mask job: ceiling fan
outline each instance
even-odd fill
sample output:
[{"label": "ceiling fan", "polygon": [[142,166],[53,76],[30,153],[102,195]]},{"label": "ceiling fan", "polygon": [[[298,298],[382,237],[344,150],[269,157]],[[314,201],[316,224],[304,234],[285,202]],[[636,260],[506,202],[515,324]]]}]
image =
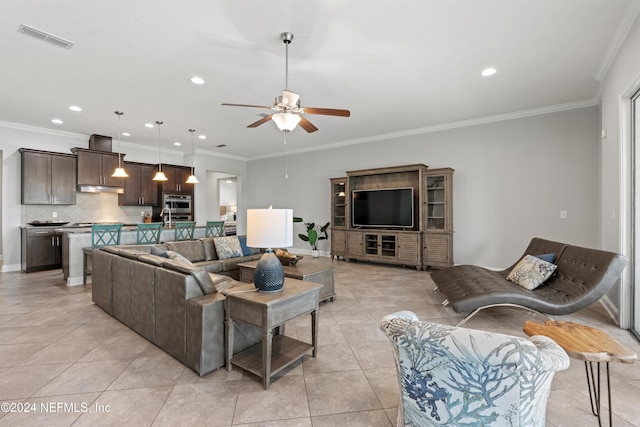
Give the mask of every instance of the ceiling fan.
[{"label": "ceiling fan", "polygon": [[294,92],[288,90],[288,47],[294,37],[292,33],[288,32],[282,32],[281,37],[285,45],[286,51],[285,86],[282,96],[276,96],[273,106],[267,106],[240,104],[222,103],[223,106],[230,106],[260,108],[274,110],[275,113],[270,114],[255,122],[246,127],[254,128],[263,124],[271,120],[275,122],[279,129],[286,132],[293,130],[299,124],[303,129],[309,133],[317,131],[319,129],[309,121],[303,114],[330,115],[328,116],[350,117],[350,111],[342,109],[319,108],[309,107],[301,107],[300,102],[300,95]]}]

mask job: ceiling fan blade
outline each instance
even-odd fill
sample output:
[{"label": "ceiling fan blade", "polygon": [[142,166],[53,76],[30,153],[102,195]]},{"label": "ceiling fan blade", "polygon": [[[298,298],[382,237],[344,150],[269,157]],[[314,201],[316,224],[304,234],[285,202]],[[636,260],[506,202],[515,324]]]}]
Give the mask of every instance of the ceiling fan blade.
[{"label": "ceiling fan blade", "polygon": [[247,126],[249,128],[254,128],[263,124],[271,120],[273,115],[267,115],[261,119]]},{"label": "ceiling fan blade", "polygon": [[350,110],[336,109],[322,108],[304,107],[302,111],[306,114],[312,114],[325,115],[345,117],[350,117]]},{"label": "ceiling fan blade", "polygon": [[243,104],[225,103],[220,104],[223,106],[229,106],[244,107],[261,108],[266,109],[270,109],[273,107],[269,106],[265,106],[253,105]]},{"label": "ceiling fan blade", "polygon": [[301,115],[300,114],[300,119],[299,126],[309,133],[315,132],[319,129],[303,116]]}]

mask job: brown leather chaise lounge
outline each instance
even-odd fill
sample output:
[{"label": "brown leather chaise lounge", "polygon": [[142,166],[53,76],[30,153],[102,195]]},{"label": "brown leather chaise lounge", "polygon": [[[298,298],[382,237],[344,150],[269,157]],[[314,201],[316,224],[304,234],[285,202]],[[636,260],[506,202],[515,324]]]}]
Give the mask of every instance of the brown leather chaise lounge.
[{"label": "brown leather chaise lounge", "polygon": [[[431,277],[446,299],[443,304],[450,304],[457,313],[470,313],[457,325],[460,326],[482,309],[499,306],[508,306],[524,308],[546,315],[563,315],[573,313],[586,307],[597,301],[609,291],[620,277],[627,263],[627,258],[623,255],[605,251],[570,245],[534,237],[521,258],[509,268],[501,271],[495,271],[473,265],[459,265],[432,272]],[[511,271],[525,255],[535,255],[555,253],[556,270],[543,284],[533,290],[529,290],[517,285],[506,279]]]}]

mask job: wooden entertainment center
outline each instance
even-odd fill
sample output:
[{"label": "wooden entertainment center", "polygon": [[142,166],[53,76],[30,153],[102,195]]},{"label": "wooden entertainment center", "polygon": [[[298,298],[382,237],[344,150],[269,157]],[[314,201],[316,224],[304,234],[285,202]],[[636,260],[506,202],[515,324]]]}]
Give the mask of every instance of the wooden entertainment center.
[{"label": "wooden entertainment center", "polygon": [[[453,228],[452,199],[453,169],[449,168],[430,169],[424,164],[408,165],[352,171],[346,171],[346,177],[331,178],[331,257],[341,257],[347,260],[362,260],[411,266],[421,269],[432,267],[445,267],[453,265]],[[413,226],[354,226],[353,209],[353,192],[368,190],[391,190],[413,188]]]}]

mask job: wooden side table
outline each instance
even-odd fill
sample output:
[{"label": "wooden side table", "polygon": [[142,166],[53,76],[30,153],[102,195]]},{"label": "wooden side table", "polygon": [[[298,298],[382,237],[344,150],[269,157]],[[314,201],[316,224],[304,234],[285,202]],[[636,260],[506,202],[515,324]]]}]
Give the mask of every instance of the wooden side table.
[{"label": "wooden side table", "polygon": [[[226,362],[227,370],[231,371],[233,364],[263,378],[263,387],[268,390],[272,376],[311,351],[314,358],[317,354],[317,345],[319,290],[322,286],[316,283],[289,278],[285,278],[283,290],[275,292],[258,292],[253,284],[236,287],[225,292],[225,328]],[[262,328],[262,342],[233,356],[234,320],[239,320]],[[311,314],[312,336],[312,343],[310,344],[288,337],[284,335],[284,324],[288,321],[305,314]],[[274,337],[274,328],[279,329]]]},{"label": "wooden side table", "polygon": [[[334,275],[334,268],[313,260],[308,260],[305,258],[299,262],[294,266],[287,266],[283,265],[283,269],[285,277],[293,278],[306,281],[314,282],[323,285],[320,291],[320,300],[323,301],[329,300],[333,302],[335,298]],[[253,278],[258,261],[252,261],[238,264],[240,281],[249,283],[253,283]]]},{"label": "wooden side table", "polygon": [[[607,386],[609,410],[609,425],[612,426],[612,409],[609,362],[634,363],[638,356],[634,352],[621,344],[602,330],[573,322],[547,320],[543,325],[529,321],[525,322],[524,331],[528,336],[541,335],[551,338],[566,351],[569,356],[584,361],[590,398],[592,413],[598,417],[598,422],[601,427],[601,409],[600,400],[601,396],[600,383],[600,362],[606,363]],[[597,380],[594,374],[593,363],[597,363]]]}]

